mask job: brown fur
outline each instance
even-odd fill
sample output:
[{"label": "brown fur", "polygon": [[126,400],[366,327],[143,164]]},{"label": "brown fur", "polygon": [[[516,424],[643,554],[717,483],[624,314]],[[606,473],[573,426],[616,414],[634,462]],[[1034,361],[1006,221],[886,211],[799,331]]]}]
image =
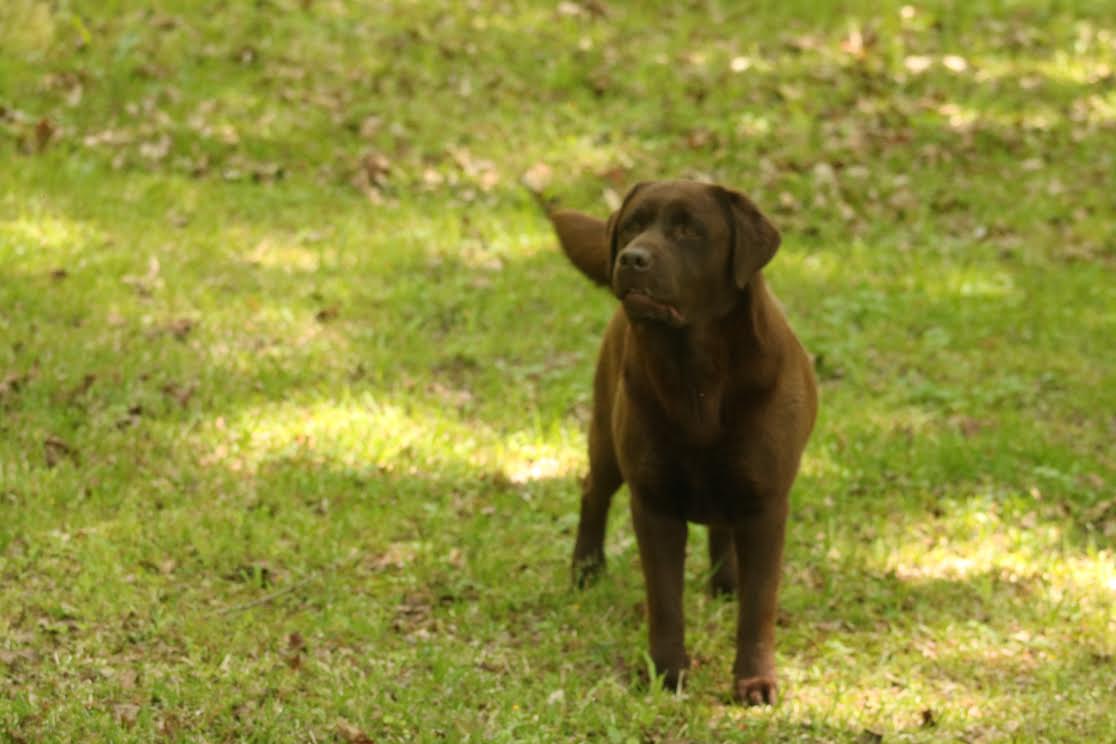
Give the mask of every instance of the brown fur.
[{"label": "brown fur", "polygon": [[652,659],[668,685],[676,685],[689,663],[683,640],[682,593],[687,521],[708,525],[713,591],[738,596],[734,696],[747,704],[772,703],[775,697],[774,629],[789,492],[816,415],[817,395],[811,364],[766,285],[761,270],[779,248],[779,233],[745,196],[721,187],[684,181],[638,184],[607,222],[569,210],[549,215],[565,253],[592,281],[609,286],[622,303],[606,329],[595,373],[593,415],[588,434],[590,470],[583,484],[580,521],[573,557],[574,580],[581,586],[603,568],[605,525],[612,496],[624,481],[629,484],[631,508],[646,585]]}]

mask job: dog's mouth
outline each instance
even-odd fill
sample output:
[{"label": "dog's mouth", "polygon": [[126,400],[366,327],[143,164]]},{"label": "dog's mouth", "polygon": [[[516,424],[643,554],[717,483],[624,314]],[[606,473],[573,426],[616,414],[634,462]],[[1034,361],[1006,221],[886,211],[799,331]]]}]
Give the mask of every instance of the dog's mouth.
[{"label": "dog's mouth", "polygon": [[684,318],[680,312],[675,306],[657,299],[642,289],[632,289],[625,292],[622,297],[622,303],[628,316],[633,319],[662,322],[677,327],[684,325]]}]

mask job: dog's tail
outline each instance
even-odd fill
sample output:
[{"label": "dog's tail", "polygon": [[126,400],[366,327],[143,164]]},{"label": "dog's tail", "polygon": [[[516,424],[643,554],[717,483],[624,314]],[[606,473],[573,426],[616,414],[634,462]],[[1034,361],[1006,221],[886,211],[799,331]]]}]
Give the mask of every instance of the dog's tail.
[{"label": "dog's tail", "polygon": [[564,252],[571,262],[594,283],[604,286],[610,285],[610,251],[608,241],[608,227],[606,221],[572,210],[556,209],[554,200],[548,200],[539,190],[525,183],[527,190],[535,202],[551,222]]},{"label": "dog's tail", "polygon": [[572,263],[588,278],[599,285],[608,286],[610,282],[609,261],[610,263],[606,221],[573,210],[558,210],[547,213],[556,232],[563,251]]}]

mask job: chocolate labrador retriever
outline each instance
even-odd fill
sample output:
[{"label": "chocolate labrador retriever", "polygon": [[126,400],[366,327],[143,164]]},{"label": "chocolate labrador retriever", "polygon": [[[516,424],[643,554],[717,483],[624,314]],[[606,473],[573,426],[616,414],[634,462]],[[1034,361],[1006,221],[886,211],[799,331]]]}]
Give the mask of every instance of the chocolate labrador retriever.
[{"label": "chocolate labrador retriever", "polygon": [[651,658],[668,686],[676,686],[689,661],[684,645],[682,595],[688,521],[708,525],[713,592],[738,595],[734,695],[747,704],[773,703],[775,698],[774,629],[789,492],[816,416],[817,394],[810,360],[791,329],[760,273],[781,243],[778,232],[745,195],[718,186],[684,181],[663,181],[636,185],[607,222],[570,210],[549,214],[566,255],[592,281],[609,286],[621,303],[606,330],[595,373],[593,413],[588,436],[590,470],[583,483],[579,526],[573,557],[574,581],[581,586],[603,568],[606,519],[612,496],[624,481],[629,484],[630,504],[646,586]]}]

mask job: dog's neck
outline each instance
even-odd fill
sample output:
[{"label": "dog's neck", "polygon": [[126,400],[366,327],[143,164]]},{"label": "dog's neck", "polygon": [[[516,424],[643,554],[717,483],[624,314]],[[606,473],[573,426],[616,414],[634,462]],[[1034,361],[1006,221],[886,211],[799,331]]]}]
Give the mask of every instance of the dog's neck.
[{"label": "dog's neck", "polygon": [[759,273],[741,292],[738,304],[723,317],[678,328],[652,323],[632,323],[630,341],[634,347],[625,376],[632,394],[652,399],[670,422],[683,428],[693,441],[713,441],[721,434],[723,423],[721,413],[728,399],[743,395],[760,395],[773,384],[779,362],[775,354],[776,345],[771,344],[771,324],[778,321],[778,311]]}]

